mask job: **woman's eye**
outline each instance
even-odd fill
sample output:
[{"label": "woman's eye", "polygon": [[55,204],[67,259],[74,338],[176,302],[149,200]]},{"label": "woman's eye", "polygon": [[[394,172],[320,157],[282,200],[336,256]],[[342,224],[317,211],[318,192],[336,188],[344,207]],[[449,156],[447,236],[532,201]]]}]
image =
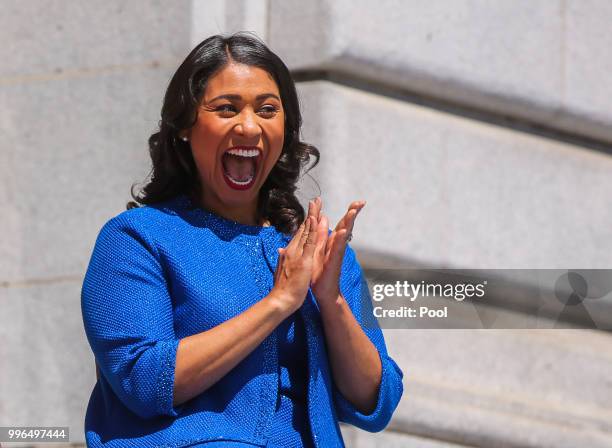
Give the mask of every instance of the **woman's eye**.
[{"label": "woman's eye", "polygon": [[262,117],[268,118],[273,117],[278,111],[277,107],[270,105],[266,105],[268,106],[263,106],[258,112]]},{"label": "woman's eye", "polygon": [[225,104],[217,107],[215,110],[225,116],[232,115],[236,113],[236,109],[233,105],[229,104]]},{"label": "woman's eye", "polygon": [[[238,109],[234,105],[230,104],[224,104],[218,106],[214,109],[220,116],[228,118],[234,116],[238,113]],[[264,118],[271,118],[275,116],[278,111],[277,107],[273,105],[265,105],[260,108],[257,112],[257,114]]]}]

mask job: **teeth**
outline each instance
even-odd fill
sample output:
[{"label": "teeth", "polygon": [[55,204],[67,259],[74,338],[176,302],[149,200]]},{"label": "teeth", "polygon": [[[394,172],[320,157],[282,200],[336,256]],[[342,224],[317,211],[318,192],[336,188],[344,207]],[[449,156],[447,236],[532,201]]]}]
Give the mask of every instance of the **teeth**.
[{"label": "teeth", "polygon": [[227,153],[228,153],[235,156],[246,157],[256,157],[259,155],[259,151],[256,149],[238,149],[234,148],[227,151]]},{"label": "teeth", "polygon": [[236,180],[229,175],[230,174],[226,172],[227,177],[234,183],[238,185],[243,186],[248,184],[252,181],[253,177],[254,176],[250,176],[247,180],[243,181],[240,181]]}]

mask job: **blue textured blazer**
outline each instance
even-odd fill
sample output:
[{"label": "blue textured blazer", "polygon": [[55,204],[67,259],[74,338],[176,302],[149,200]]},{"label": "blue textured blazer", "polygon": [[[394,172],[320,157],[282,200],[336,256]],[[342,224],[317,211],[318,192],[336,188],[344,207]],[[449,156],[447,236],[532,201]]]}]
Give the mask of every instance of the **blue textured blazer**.
[{"label": "blue textured blazer", "polygon": [[[285,247],[291,239],[272,227],[247,226],[230,221],[193,206],[186,196],[179,196],[167,202],[126,211],[108,221],[100,231],[83,284],[81,302],[85,331],[101,374],[92,392],[85,419],[86,440],[89,447],[180,447],[245,446],[270,446],[265,436],[277,399],[279,380],[276,332],[272,332],[261,344],[224,377],[206,391],[180,406],[173,407],[173,391],[176,351],[180,339],[212,328],[244,311],[267,295],[272,288],[279,247]],[[338,422],[343,421],[370,432],[380,431],[387,425],[402,395],[402,372],[387,353],[382,333],[371,313],[370,294],[352,248],[346,248],[339,287],[355,316],[378,350],[382,363],[382,381],[375,410],[369,415],[361,414],[345,399],[334,385],[327,357],[321,319],[315,299],[310,291],[300,311],[306,328],[308,369],[308,412],[313,440],[318,447],[344,447]]]}]

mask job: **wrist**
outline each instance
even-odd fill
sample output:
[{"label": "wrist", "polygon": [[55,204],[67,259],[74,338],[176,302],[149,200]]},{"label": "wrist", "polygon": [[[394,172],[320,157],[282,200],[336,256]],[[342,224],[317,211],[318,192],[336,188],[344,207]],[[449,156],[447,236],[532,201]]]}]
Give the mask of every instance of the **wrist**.
[{"label": "wrist", "polygon": [[314,285],[311,289],[313,294],[315,297],[318,303],[332,303],[337,301],[341,296],[340,292],[339,287],[332,287],[324,288],[318,287],[321,285]]},{"label": "wrist", "polygon": [[279,317],[281,321],[293,313],[295,310],[293,309],[292,302],[289,297],[281,291],[278,291],[273,288],[270,292],[265,298],[272,308],[274,313]]},{"label": "wrist", "polygon": [[337,315],[337,312],[346,302],[344,298],[340,292],[335,294],[325,295],[321,297],[315,295],[321,313],[325,315]]}]

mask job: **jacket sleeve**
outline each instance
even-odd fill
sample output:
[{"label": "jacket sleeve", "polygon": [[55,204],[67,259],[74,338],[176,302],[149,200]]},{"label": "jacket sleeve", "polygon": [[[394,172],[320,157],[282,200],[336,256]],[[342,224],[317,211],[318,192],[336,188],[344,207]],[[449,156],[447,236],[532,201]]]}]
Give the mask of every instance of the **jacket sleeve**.
[{"label": "jacket sleeve", "polygon": [[161,415],[178,416],[177,409],[173,408],[174,371],[178,341],[174,334],[172,306],[166,280],[154,248],[142,231],[137,231],[126,216],[122,214],[108,222],[102,229],[97,239],[84,281],[81,294],[81,307],[86,335],[102,373],[114,392],[126,407],[142,418],[149,418]]},{"label": "jacket sleeve", "polygon": [[403,373],[396,363],[388,356],[383,334],[373,314],[371,298],[366,281],[353,250],[347,246],[342,267],[340,282],[340,290],[362,328],[377,349],[381,360],[382,368],[382,376],[375,409],[369,414],[365,415],[358,411],[341,393],[334,384],[334,399],[339,420],[370,432],[382,431],[388,424],[398,404],[403,393]]}]

